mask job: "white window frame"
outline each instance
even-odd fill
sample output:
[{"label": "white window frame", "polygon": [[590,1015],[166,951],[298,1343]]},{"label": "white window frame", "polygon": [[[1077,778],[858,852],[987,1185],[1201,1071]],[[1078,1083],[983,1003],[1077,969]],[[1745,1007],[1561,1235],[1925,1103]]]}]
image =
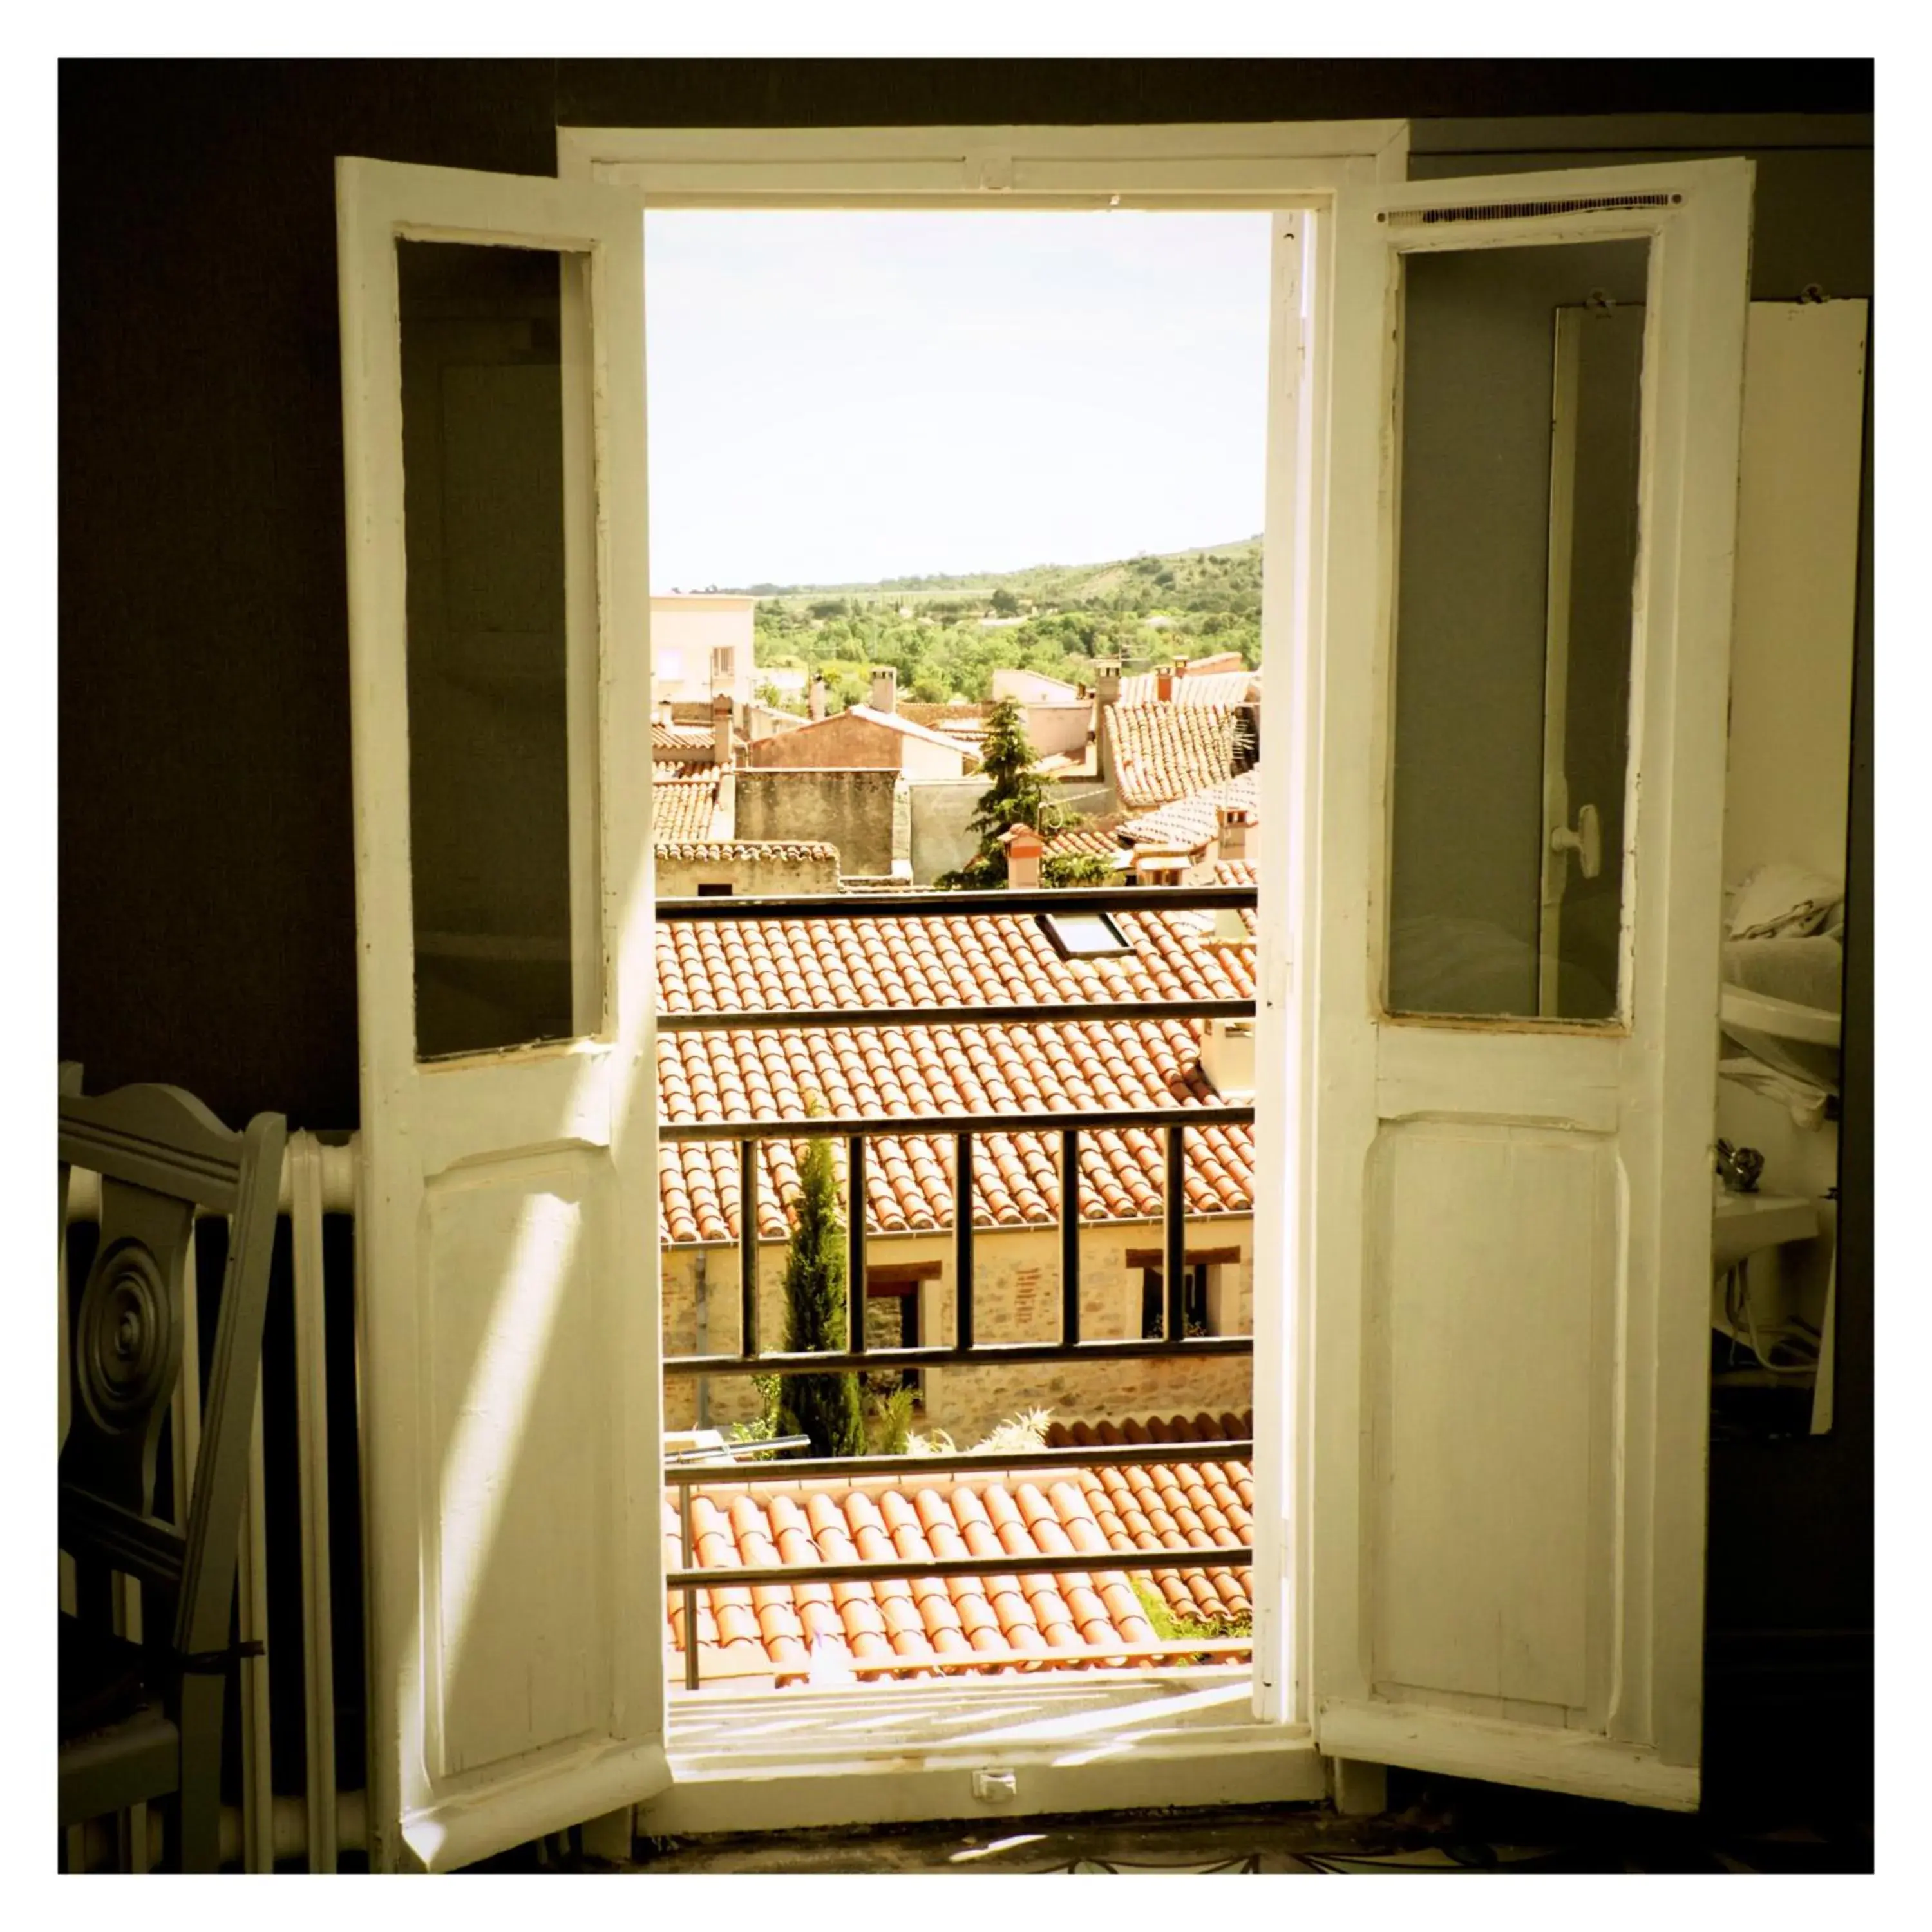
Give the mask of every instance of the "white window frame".
[{"label": "white window frame", "polygon": [[[761,1826],[958,1816],[961,1771],[993,1760],[1022,1768],[1022,1811],[1226,1803],[1319,1799],[1326,1778],[1308,1724],[1309,1318],[1300,1206],[1310,1175],[1300,1131],[1305,976],[1292,973],[1292,934],[1304,928],[1312,878],[1305,845],[1316,804],[1312,670],[1322,545],[1317,478],[1326,444],[1326,212],[1338,188],[1406,178],[1408,123],[1382,120],[1329,123],[775,130],[559,128],[559,177],[634,189],[640,209],[745,208],[1240,211],[1314,216],[1276,236],[1271,289],[1264,562],[1273,596],[1262,615],[1264,693],[1288,754],[1263,766],[1262,810],[1283,832],[1270,855],[1271,897],[1292,911],[1262,935],[1256,1052],[1276,1077],[1257,1079],[1256,1145],[1276,1150],[1280,1168],[1258,1191],[1254,1210],[1255,1630],[1250,1708],[1229,1722],[1226,1698],[1208,1689],[1205,1710],[1178,1673],[1138,1673],[1072,1700],[1062,1688],[886,1686],[855,1692],[764,1694],[687,1706],[669,1713],[673,1787],[647,1808],[653,1831],[742,1826],[745,1782],[757,1779]],[[748,1738],[801,1713],[800,1699],[812,1699],[818,1723],[853,1743],[746,1754]],[[969,1696],[991,1720],[959,1735]],[[715,1718],[704,1742],[688,1736],[700,1711]],[[926,1768],[906,1771],[909,1749]]]}]

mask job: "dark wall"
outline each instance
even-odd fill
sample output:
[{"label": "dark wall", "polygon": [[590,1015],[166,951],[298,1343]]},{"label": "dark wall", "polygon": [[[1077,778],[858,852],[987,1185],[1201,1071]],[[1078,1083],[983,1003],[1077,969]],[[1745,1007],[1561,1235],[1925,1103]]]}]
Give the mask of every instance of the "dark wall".
[{"label": "dark wall", "polygon": [[952,61],[567,60],[558,63],[559,121],[583,126],[794,126],[1070,124],[1405,118],[1742,113],[1870,113],[1873,64],[1867,61],[1424,60],[1322,59],[1114,60],[1006,58]]},{"label": "dark wall", "polygon": [[349,1126],[357,1119],[355,950],[332,160],[339,153],[527,173],[553,172],[556,124],[851,124],[1870,111],[1872,68],[1864,62],[73,62],[61,67],[59,1052],[85,1063],[91,1088],[148,1077],[187,1084],[229,1119],[274,1106],[300,1124]]},{"label": "dark wall", "polygon": [[334,229],[333,158],[344,153],[518,172],[554,172],[552,63],[63,64],[60,76],[59,1052],[85,1063],[90,1090],[142,1078],[184,1084],[231,1121],[272,1106],[307,1126],[351,1126],[357,1118],[355,951],[340,409]]}]

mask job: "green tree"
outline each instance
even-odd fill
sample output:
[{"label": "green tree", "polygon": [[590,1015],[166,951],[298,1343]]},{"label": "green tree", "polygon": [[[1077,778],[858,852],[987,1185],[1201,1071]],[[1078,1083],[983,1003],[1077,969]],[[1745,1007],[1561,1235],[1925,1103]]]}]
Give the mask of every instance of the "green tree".
[{"label": "green tree", "polygon": [[1020,608],[1018,598],[1010,590],[1003,585],[995,588],[990,599],[990,608],[994,615],[1004,618],[1019,615]]},{"label": "green tree", "polygon": [[[830,1140],[818,1137],[808,1141],[800,1167],[800,1189],[783,1279],[787,1310],[785,1346],[788,1353],[844,1352],[849,1340],[844,1231],[838,1205]],[[866,1434],[859,1378],[850,1372],[822,1375],[789,1375],[780,1378],[779,1432],[808,1436],[815,1456],[848,1456],[865,1454]],[[824,1110],[820,1102],[810,1108],[814,1114]]]},{"label": "green tree", "polygon": [[1037,772],[1037,754],[1026,734],[1022,706],[1009,698],[998,704],[990,715],[982,749],[983,770],[990,783],[968,824],[979,836],[979,849],[974,857],[958,872],[943,875],[938,883],[944,888],[991,889],[1006,882],[1007,863],[1002,838],[1013,826],[1025,824],[1048,838],[1078,823],[1078,815],[1052,801],[1048,784]]}]

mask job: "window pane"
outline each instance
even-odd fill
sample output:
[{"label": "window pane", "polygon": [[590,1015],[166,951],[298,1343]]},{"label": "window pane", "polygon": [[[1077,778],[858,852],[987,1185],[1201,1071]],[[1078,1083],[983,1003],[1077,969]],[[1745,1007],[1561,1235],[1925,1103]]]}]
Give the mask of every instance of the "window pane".
[{"label": "window pane", "polygon": [[1410,254],[1404,258],[1399,572],[1396,594],[1388,1009],[1397,1012],[1606,1019],[1618,1013],[1624,801],[1637,530],[1642,319],[1648,244],[1638,242]]},{"label": "window pane", "polygon": [[418,1056],[429,1058],[571,1035],[573,1022],[564,385],[559,255],[548,251],[403,241],[398,244],[404,406],[411,838]]}]

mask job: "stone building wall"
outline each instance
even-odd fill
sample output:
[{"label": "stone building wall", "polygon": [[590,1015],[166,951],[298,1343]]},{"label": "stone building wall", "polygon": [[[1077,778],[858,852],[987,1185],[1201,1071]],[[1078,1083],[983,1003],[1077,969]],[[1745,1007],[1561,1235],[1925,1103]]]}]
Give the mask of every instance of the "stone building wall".
[{"label": "stone building wall", "polygon": [[840,873],[850,876],[890,874],[898,850],[895,820],[902,779],[897,770],[766,770],[740,766],[735,772],[734,831],[742,841],[826,842],[838,848]]},{"label": "stone building wall", "polygon": [[655,854],[656,892],[660,898],[696,897],[700,885],[729,884],[734,896],[823,896],[838,893],[839,888],[839,858],[835,849],[812,850],[798,843],[733,842],[678,842],[657,847]]},{"label": "stone building wall", "polygon": [[[944,1430],[961,1448],[969,1447],[1002,1420],[1024,1409],[1043,1406],[1060,1421],[1117,1420],[1155,1414],[1238,1412],[1252,1406],[1252,1364],[1245,1356],[980,1366],[924,1371],[924,1428]],[[977,1233],[975,1241],[975,1336],[982,1341],[1056,1340],[1059,1333],[1058,1231],[1030,1228]],[[735,1353],[739,1346],[739,1263],[735,1248],[667,1249],[663,1264],[663,1318],[667,1355],[698,1353],[697,1277],[701,1266],[706,1281],[705,1353]],[[1082,1336],[1094,1340],[1127,1338],[1139,1331],[1143,1275],[1126,1255],[1161,1246],[1159,1222],[1124,1222],[1090,1226],[1082,1232]],[[1252,1332],[1252,1222],[1244,1217],[1193,1217],[1187,1224],[1190,1250],[1238,1250],[1239,1261],[1217,1266],[1213,1300],[1224,1330]],[[951,1232],[872,1240],[868,1260],[874,1266],[939,1263],[940,1276],[919,1283],[920,1335],[928,1345],[950,1341],[954,1318]],[[768,1351],[783,1345],[784,1244],[766,1242],[759,1252],[760,1343]],[[716,1427],[755,1415],[759,1402],[750,1377],[710,1378],[707,1421]],[[699,1420],[694,1378],[667,1378],[665,1428],[689,1428]],[[868,1335],[883,1340],[881,1308],[878,1299],[868,1308]]]}]

